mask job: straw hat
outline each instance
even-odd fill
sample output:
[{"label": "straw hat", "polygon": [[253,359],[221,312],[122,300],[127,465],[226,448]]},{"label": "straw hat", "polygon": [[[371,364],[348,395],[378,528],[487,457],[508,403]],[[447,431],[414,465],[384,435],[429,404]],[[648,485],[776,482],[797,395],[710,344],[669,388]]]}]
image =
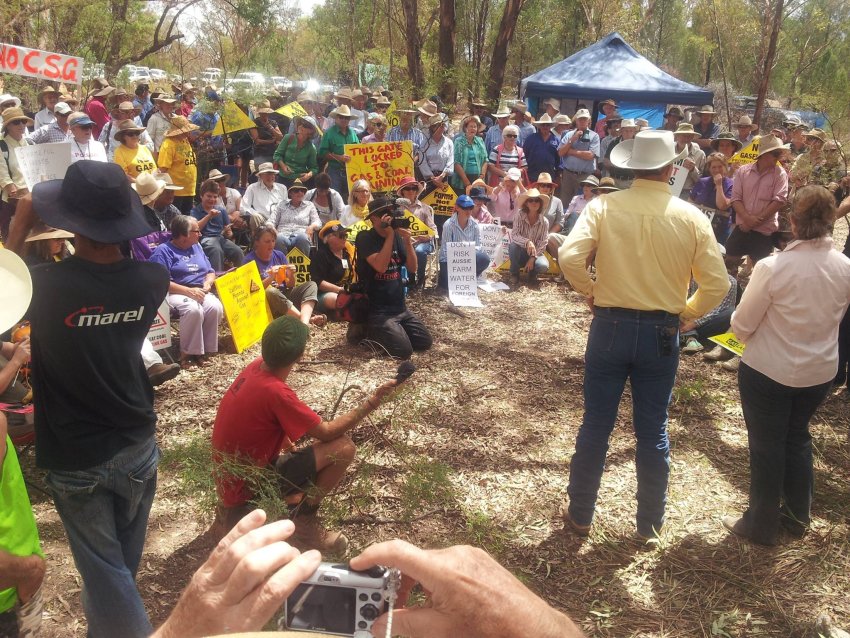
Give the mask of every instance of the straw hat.
[{"label": "straw hat", "polygon": [[136,191],[144,205],[154,202],[161,194],[166,189],[167,185],[165,181],[150,173],[144,172],[139,175],[131,186]]},{"label": "straw hat", "polygon": [[678,125],[674,135],[690,135],[695,137],[699,137],[699,133],[694,130],[692,124],[684,122],[678,123]]},{"label": "straw hat", "polygon": [[585,178],[578,183],[581,185],[587,185],[593,188],[598,188],[600,184],[598,178],[594,175],[590,175]]},{"label": "straw hat", "polygon": [[430,118],[428,122],[429,127],[433,127],[448,122],[448,115],[444,113],[438,113]]},{"label": "straw hat", "polygon": [[558,183],[553,181],[551,175],[547,172],[541,172],[538,176],[538,180],[531,186],[537,187],[542,184],[552,185],[553,187],[557,187]]},{"label": "straw hat", "polygon": [[638,132],[634,139],[621,141],[611,152],[610,159],[613,165],[620,168],[636,170],[654,170],[659,169],[687,156],[688,148],[683,149],[680,153],[676,152],[673,134],[668,131],[661,131],[652,130]]},{"label": "straw hat", "polygon": [[480,119],[477,115],[466,115],[462,120],[460,129],[465,135],[467,123],[471,120],[476,122],[478,128],[477,133],[479,133],[484,129],[484,125]]},{"label": "straw hat", "polygon": [[21,258],[11,250],[3,249],[0,253],[0,330],[5,331],[14,326],[17,321],[23,316],[30,304],[32,296],[32,282],[28,268]]},{"label": "straw hat", "polygon": [[575,114],[573,118],[574,121],[583,118],[590,119],[591,117],[589,111],[586,109],[579,109]]},{"label": "straw hat", "polygon": [[550,117],[548,113],[544,113],[539,120],[531,121],[535,126],[546,125],[553,126],[553,121],[551,117]]},{"label": "straw hat", "polygon": [[116,125],[117,130],[114,135],[115,139],[122,143],[128,133],[136,132],[140,134],[147,129],[143,127],[137,127],[131,118],[120,122]]},{"label": "straw hat", "polygon": [[717,114],[713,107],[713,105],[705,105],[699,110],[695,112],[699,115],[707,114],[714,115],[716,115]]},{"label": "straw hat", "polygon": [[620,190],[616,185],[616,183],[614,179],[610,177],[603,177],[599,182],[598,186],[597,186],[591,190],[595,193],[606,193],[615,192]]},{"label": "straw hat", "polygon": [[351,109],[346,105],[344,104],[337,107],[329,113],[329,117],[339,117],[352,118]]},{"label": "straw hat", "polygon": [[296,179],[288,189],[290,193],[295,190],[300,190],[305,192],[309,189],[305,186],[300,179]]},{"label": "straw hat", "polygon": [[130,101],[122,101],[115,107],[113,107],[119,111],[126,112],[132,112],[135,114],[134,117],[140,113],[140,109],[139,109]]},{"label": "straw hat", "polygon": [[3,132],[5,133],[7,126],[11,123],[17,121],[25,121],[27,126],[31,126],[34,124],[33,120],[26,115],[20,107],[11,107],[4,110],[3,111],[1,116],[3,120]]},{"label": "straw hat", "polygon": [[488,105],[485,103],[475,99],[473,99],[470,103],[471,106],[476,107],[483,108],[487,108]]},{"label": "straw hat", "polygon": [[500,103],[495,113],[493,113],[493,117],[498,118],[505,118],[510,117],[511,113],[510,109],[504,104]]},{"label": "straw hat", "polygon": [[417,109],[418,112],[429,117],[429,118],[437,114],[438,114],[439,110],[437,104],[430,100],[425,100]]},{"label": "straw hat", "polygon": [[332,96],[336,99],[352,100],[353,98],[352,92],[347,88],[341,88]]},{"label": "straw hat", "polygon": [[752,120],[749,116],[745,114],[740,117],[738,121],[734,126],[737,128],[742,128],[746,127],[751,128],[757,128],[753,124]]},{"label": "straw hat", "polygon": [[822,142],[826,142],[826,133],[822,129],[818,128],[814,128],[804,133],[803,136],[807,138],[814,138],[819,140]]},{"label": "straw hat", "polygon": [[219,182],[223,181],[226,185],[230,183],[231,175],[223,173],[217,169],[212,169],[208,174],[208,179],[213,180]]},{"label": "straw hat", "polygon": [[732,133],[727,131],[723,131],[715,138],[711,140],[710,147],[717,152],[720,141],[725,140],[733,143],[736,147],[736,152],[743,147],[743,143]]},{"label": "straw hat", "polygon": [[760,158],[763,155],[778,150],[789,149],[788,145],[783,144],[781,140],[773,135],[769,134],[761,137],[759,143],[758,157]]},{"label": "straw hat", "polygon": [[39,98],[41,98],[48,94],[52,94],[61,95],[60,91],[53,86],[47,85],[40,90],[38,94]]},{"label": "straw hat", "polygon": [[303,91],[298,95],[296,99],[299,103],[306,102],[316,102],[316,97],[311,92],[307,91]]},{"label": "straw hat", "polygon": [[390,101],[385,95],[380,95],[382,96],[378,97],[375,103],[376,106],[387,106],[387,107],[391,106],[391,102]]},{"label": "straw hat", "polygon": [[562,125],[566,125],[568,126],[572,124],[571,118],[567,115],[563,113],[559,113],[552,119],[554,126]]},{"label": "straw hat", "polygon": [[176,103],[176,99],[171,95],[166,93],[162,93],[156,97],[153,101],[156,102],[162,102],[172,104]]},{"label": "straw hat", "polygon": [[277,170],[272,162],[262,162],[257,168],[254,174],[258,175],[269,173],[277,173]]},{"label": "straw hat", "polygon": [[539,198],[542,202],[541,210],[540,211],[541,215],[548,210],[550,199],[548,195],[540,193],[538,189],[533,187],[520,195],[517,199],[516,207],[522,209],[529,198]]},{"label": "straw hat", "polygon": [[511,111],[518,113],[524,114],[528,111],[526,103],[522,100],[518,100],[511,104]]},{"label": "straw hat", "polygon": [[101,88],[93,90],[92,94],[91,92],[92,97],[103,97],[111,95],[116,89],[110,86],[106,86]]},{"label": "straw hat", "polygon": [[[477,197],[482,199],[486,198],[489,202],[493,188],[488,186],[481,177],[472,182],[469,186],[466,187],[466,194],[475,198]],[[473,191],[477,189],[482,193],[478,195],[473,195]],[[482,198],[481,194],[485,195]]]},{"label": "straw hat", "polygon": [[24,242],[31,242],[50,239],[71,239],[75,236],[67,231],[51,227],[39,222],[32,229]]},{"label": "straw hat", "polygon": [[171,128],[165,133],[165,137],[173,137],[199,130],[200,127],[188,121],[187,117],[181,116],[175,116],[168,120]]}]

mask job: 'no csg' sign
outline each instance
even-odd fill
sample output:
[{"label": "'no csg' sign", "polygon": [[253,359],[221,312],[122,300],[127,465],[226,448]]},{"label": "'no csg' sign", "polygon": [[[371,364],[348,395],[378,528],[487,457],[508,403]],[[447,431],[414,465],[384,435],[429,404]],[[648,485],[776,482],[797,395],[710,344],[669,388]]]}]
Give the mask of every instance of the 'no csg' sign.
[{"label": "'no csg' sign", "polygon": [[82,80],[83,59],[78,57],[32,49],[10,44],[0,44],[0,72],[69,83],[81,84]]}]

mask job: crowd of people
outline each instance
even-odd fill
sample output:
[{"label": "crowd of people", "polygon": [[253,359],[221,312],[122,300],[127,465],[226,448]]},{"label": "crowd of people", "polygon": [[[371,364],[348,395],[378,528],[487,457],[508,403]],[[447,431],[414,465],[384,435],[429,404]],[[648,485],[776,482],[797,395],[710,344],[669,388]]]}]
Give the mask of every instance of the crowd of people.
[{"label": "crowd of people", "polygon": [[[0,418],[6,449],[2,471],[0,556],[18,575],[0,589],[0,630],[17,636],[37,598],[45,567],[33,516],[6,428],[35,431],[37,463],[43,468],[83,582],[83,604],[91,636],[148,636],[154,631],[134,583],[155,491],[158,458],[152,386],[206,365],[217,352],[224,309],[215,289],[217,276],[254,261],[273,319],[262,336],[260,356],[240,373],[221,399],[212,434],[219,502],[214,529],[222,543],[196,576],[157,636],[187,636],[261,627],[275,609],[255,606],[257,596],[278,602],[317,565],[318,554],[343,555],[349,544],[343,532],[325,528],[319,510],[357,454],[349,433],[369,414],[393,398],[414,367],[376,386],[355,409],[325,421],[286,382],[305,352],[310,334],[330,321],[348,321],[348,341],[403,361],[431,347],[436,337],[405,301],[426,288],[429,256],[437,263],[436,290],[448,288],[448,242],[472,242],[478,276],[490,267],[479,224],[500,223],[509,238],[508,282],[535,287],[553,259],[572,289],[587,296],[593,315],[585,354],[584,415],[572,458],[564,530],[583,536],[590,534],[608,447],[626,380],[631,382],[636,442],[637,538],[649,542],[664,529],[670,458],[666,419],[680,356],[706,350],[712,337],[732,331],[746,347],[742,358],[719,346],[704,355],[737,372],[750,447],[750,500],[746,513],[722,520],[731,533],[767,546],[808,531],[813,493],[810,419],[833,385],[848,381],[850,329],[842,320],[850,300],[850,259],[834,249],[830,235],[836,215],[850,212],[850,184],[839,143],[795,120],[759,137],[755,162],[734,155],[759,135],[748,117],[739,118],[735,133],[720,130],[711,105],[696,109],[691,123],[679,107],[668,108],[661,128],[619,115],[614,99],[596,104],[597,120],[582,104],[568,117],[557,98],[545,100],[536,116],[519,100],[490,112],[477,101],[452,135],[451,119],[436,98],[396,106],[400,124],[386,131],[389,92],[340,89],[329,104],[307,92],[293,96],[307,115],[287,120],[276,111],[285,100],[274,93],[250,109],[256,128],[214,136],[222,96],[209,86],[195,102],[195,88],[185,83],[174,96],[137,86],[134,98],[102,81],[82,105],[49,86],[39,94],[45,106],[31,119],[14,96],[0,96],[5,162],[0,161],[0,218],[3,331],[27,318],[34,336],[1,343],[0,399],[35,408]],[[351,566],[396,565],[432,592],[468,593],[451,575],[467,564],[501,585],[496,594],[434,609],[440,617],[402,613],[399,627],[408,635],[502,635],[581,636],[579,630],[482,553],[457,547],[430,554],[399,541],[368,549]],[[366,178],[348,183],[346,143],[412,141],[416,169],[390,192],[376,193]],[[14,147],[58,141],[70,143],[73,161],[64,178],[27,187]],[[291,521],[264,524],[249,483],[232,468],[240,462],[275,475]],[[178,362],[166,365],[145,336],[164,299],[178,324]],[[452,215],[438,215],[421,199],[447,183],[457,192]],[[24,366],[31,368],[31,396],[11,390]],[[395,223],[405,211],[430,231],[417,235]],[[291,256],[309,258],[308,279],[297,281]],[[493,624],[469,626],[477,599]],[[687,173],[678,196],[669,189],[677,170]],[[226,607],[213,604],[222,588],[235,588]],[[454,560],[459,567],[438,574],[433,566]],[[270,557],[268,565],[257,565],[257,551]]]}]

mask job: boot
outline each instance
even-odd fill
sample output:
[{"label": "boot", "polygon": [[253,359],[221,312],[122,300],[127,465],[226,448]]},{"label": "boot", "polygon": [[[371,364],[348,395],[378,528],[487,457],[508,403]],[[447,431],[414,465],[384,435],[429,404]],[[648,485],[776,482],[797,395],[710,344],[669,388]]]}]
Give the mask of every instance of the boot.
[{"label": "boot", "polygon": [[346,338],[348,343],[352,345],[358,345],[362,340],[366,338],[367,332],[367,324],[363,323],[352,323],[348,326]]},{"label": "boot", "polygon": [[538,279],[538,275],[536,270],[531,270],[528,275],[528,286],[531,288],[536,288],[539,286]]},{"label": "boot", "polygon": [[301,514],[292,519],[295,526],[295,531],[289,540],[290,544],[302,551],[316,549],[325,554],[342,555],[347,550],[349,542],[346,536],[341,533],[327,530],[320,522],[317,515],[313,514]]},{"label": "boot", "polygon": [[156,363],[146,370],[152,386],[157,386],[177,376],[181,370],[180,364],[176,363],[167,364],[161,363]]}]

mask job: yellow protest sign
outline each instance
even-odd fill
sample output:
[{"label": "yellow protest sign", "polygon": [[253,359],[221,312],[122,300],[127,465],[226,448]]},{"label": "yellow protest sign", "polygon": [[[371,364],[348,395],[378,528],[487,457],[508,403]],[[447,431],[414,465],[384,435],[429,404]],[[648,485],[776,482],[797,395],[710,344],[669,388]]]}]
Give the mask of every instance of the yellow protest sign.
[{"label": "yellow protest sign", "polygon": [[234,342],[237,352],[240,353],[261,339],[263,332],[272,319],[271,313],[267,304],[265,291],[256,262],[252,261],[216,279],[215,283]]},{"label": "yellow protest sign", "polygon": [[299,285],[310,281],[310,265],[311,261],[308,255],[306,255],[297,248],[292,248],[287,255],[287,259],[291,265],[295,266],[295,285]]},{"label": "yellow protest sign", "polygon": [[370,184],[373,192],[383,192],[394,191],[403,178],[414,176],[413,147],[411,140],[401,142],[383,142],[352,144],[345,144],[344,153],[350,156],[351,160],[346,164],[346,169],[349,188],[359,179],[366,179]]},{"label": "yellow protest sign", "polygon": [[428,236],[432,237],[437,233],[408,210],[404,210],[404,217],[410,220],[409,229],[413,237]]},{"label": "yellow protest sign", "polygon": [[372,223],[368,220],[359,220],[353,224],[348,227],[348,236],[347,238],[349,242],[354,243],[355,240],[358,233],[372,228]]},{"label": "yellow protest sign", "polygon": [[218,121],[211,135],[222,135],[256,127],[256,125],[231,99],[225,102]]},{"label": "yellow protest sign", "polygon": [[422,198],[421,201],[431,206],[435,215],[446,216],[451,216],[454,211],[454,206],[458,196],[450,185],[446,183],[443,186],[432,191]]},{"label": "yellow protest sign", "polygon": [[741,165],[755,162],[758,157],[760,135],[753,138],[751,143],[737,152],[730,158],[729,163],[734,164]]},{"label": "yellow protest sign", "polygon": [[714,342],[733,353],[739,356],[743,355],[745,345],[738,340],[732,332],[710,337],[708,339]]},{"label": "yellow protest sign", "polygon": [[296,100],[277,109],[275,112],[291,119],[297,117],[304,117],[308,115],[307,112]]},{"label": "yellow protest sign", "polygon": [[386,119],[388,124],[388,131],[394,127],[399,125],[400,121],[399,116],[396,111],[397,106],[395,101],[392,101],[385,114]]}]

